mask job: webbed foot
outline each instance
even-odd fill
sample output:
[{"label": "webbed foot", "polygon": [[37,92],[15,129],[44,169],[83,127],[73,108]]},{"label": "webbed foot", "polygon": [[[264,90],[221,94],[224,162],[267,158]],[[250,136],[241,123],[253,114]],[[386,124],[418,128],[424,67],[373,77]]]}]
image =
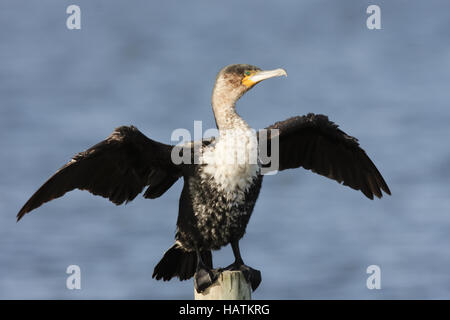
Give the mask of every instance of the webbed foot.
[{"label": "webbed foot", "polygon": [[243,273],[244,277],[248,283],[250,283],[253,291],[255,291],[261,282],[262,281],[261,272],[258,270],[252,268],[242,263],[236,262],[234,262],[234,263],[223,269],[220,270],[223,271],[240,271]]},{"label": "webbed foot", "polygon": [[220,271],[214,269],[210,269],[205,266],[201,266],[199,269],[198,267],[194,276],[194,286],[197,292],[200,293],[204,291],[214,283],[218,278],[220,274]]}]

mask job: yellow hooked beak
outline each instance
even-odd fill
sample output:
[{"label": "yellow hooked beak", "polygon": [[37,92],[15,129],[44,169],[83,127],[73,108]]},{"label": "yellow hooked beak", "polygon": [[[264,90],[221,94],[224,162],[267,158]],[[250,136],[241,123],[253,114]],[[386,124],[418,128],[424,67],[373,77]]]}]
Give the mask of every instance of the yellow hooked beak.
[{"label": "yellow hooked beak", "polygon": [[287,72],[283,69],[282,70],[281,68],[273,70],[257,71],[249,75],[244,77],[242,81],[242,84],[249,88],[253,87],[256,84],[262,81],[270,78],[282,76],[286,76],[287,78]]}]

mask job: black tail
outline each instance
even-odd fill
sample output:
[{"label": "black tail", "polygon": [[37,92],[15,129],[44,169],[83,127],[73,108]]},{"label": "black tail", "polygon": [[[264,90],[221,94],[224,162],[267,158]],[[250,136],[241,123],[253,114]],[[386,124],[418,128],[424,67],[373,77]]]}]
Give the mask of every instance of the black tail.
[{"label": "black tail", "polygon": [[[176,243],[166,251],[163,257],[155,267],[152,277],[158,280],[162,279],[167,281],[174,277],[178,277],[181,280],[186,280],[191,278],[195,273],[197,265],[197,256],[195,251],[189,252],[184,250]],[[203,251],[201,254],[203,263],[212,269],[212,256],[211,251]]]}]

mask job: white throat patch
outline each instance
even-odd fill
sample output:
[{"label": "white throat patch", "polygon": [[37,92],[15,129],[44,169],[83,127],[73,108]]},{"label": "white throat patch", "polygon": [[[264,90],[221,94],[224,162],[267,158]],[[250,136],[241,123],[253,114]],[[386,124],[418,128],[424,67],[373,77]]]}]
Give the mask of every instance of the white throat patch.
[{"label": "white throat patch", "polygon": [[258,143],[255,131],[248,128],[241,128],[229,130],[221,131],[220,136],[214,144],[205,148],[201,157],[201,163],[204,164],[201,174],[203,179],[213,178],[219,189],[224,192],[228,198],[241,198],[251,185],[260,172],[260,167],[258,161]]}]

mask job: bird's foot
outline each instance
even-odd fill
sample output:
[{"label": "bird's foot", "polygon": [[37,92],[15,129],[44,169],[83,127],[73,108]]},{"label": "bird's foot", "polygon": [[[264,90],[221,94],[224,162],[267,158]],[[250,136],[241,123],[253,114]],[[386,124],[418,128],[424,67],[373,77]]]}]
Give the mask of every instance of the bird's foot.
[{"label": "bird's foot", "polygon": [[243,273],[244,277],[248,283],[250,283],[253,291],[255,291],[261,282],[262,281],[261,272],[258,270],[252,268],[242,263],[236,262],[234,262],[234,263],[223,269],[221,269],[222,273],[224,271],[240,271]]},{"label": "bird's foot", "polygon": [[201,267],[196,270],[196,272],[194,276],[194,286],[198,294],[204,291],[214,283],[218,278],[221,272],[215,269],[210,269],[206,267]]}]

